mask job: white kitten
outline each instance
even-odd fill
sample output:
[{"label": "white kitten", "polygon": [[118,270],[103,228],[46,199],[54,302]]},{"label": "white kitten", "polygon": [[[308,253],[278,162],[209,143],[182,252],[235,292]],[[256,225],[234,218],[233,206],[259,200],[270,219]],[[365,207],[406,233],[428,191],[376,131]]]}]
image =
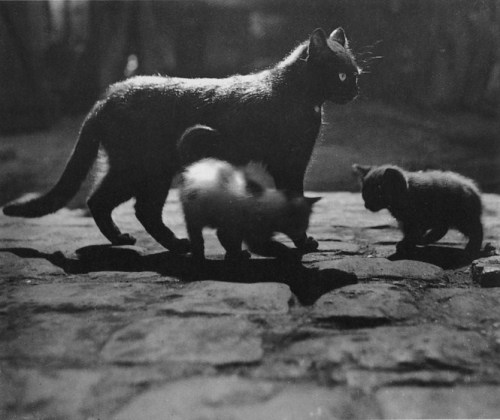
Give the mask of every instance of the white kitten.
[{"label": "white kitten", "polygon": [[293,240],[302,237],[307,229],[313,204],[320,199],[297,196],[289,196],[285,192],[277,190],[272,186],[271,178],[262,165],[251,163],[243,168],[237,168],[227,162],[207,157],[187,167],[182,175],[180,194],[188,232],[191,242],[193,257],[198,260],[204,260],[204,243],[202,233],[204,227],[215,228],[220,242],[225,249],[227,259],[236,259],[249,255],[241,250],[243,240],[252,252],[262,255],[280,257],[295,255],[293,250],[271,239],[275,232],[282,232]]}]

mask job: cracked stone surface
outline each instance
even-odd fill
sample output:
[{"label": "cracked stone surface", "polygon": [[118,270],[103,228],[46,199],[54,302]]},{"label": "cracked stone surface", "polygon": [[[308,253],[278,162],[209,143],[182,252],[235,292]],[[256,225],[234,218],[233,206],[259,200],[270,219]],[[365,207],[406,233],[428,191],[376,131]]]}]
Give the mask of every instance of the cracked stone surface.
[{"label": "cracked stone surface", "polygon": [[418,309],[413,298],[410,293],[395,286],[387,284],[357,284],[343,287],[324,295],[316,301],[313,308],[312,315],[316,319],[320,320],[351,319],[354,321],[358,319],[375,322],[380,321],[399,320],[414,317],[418,314]]},{"label": "cracked stone surface", "polygon": [[102,350],[101,355],[104,361],[115,363],[122,363],[133,364],[177,361],[182,362],[205,363],[216,365],[238,363],[252,363],[260,360],[263,354],[261,337],[259,332],[249,321],[225,316],[214,318],[192,317],[187,318],[159,317],[143,319],[115,332],[109,339]]},{"label": "cracked stone surface", "polygon": [[[471,265],[463,251],[465,240],[456,232],[451,232],[438,244],[418,249],[412,257],[395,255],[395,245],[402,236],[388,212],[371,213],[365,210],[359,193],[323,193],[311,221],[310,234],[320,242],[318,251],[304,256],[301,265],[257,257],[236,265],[224,264],[223,250],[212,231],[205,232],[207,263],[203,268],[194,266],[188,256],[173,256],[147,235],[135,218],[132,203],[126,203],[115,211],[116,224],[139,239],[134,246],[113,247],[107,244],[92,220],[82,211],[62,210],[50,216],[28,220],[0,216],[0,418],[81,419],[230,419],[441,418],[500,418],[500,288],[496,282],[499,259],[489,251]],[[500,239],[500,196],[484,195],[485,242],[498,247]],[[164,219],[179,237],[186,236],[178,198],[174,190],[164,210]],[[288,246],[292,242],[278,235]]]}]

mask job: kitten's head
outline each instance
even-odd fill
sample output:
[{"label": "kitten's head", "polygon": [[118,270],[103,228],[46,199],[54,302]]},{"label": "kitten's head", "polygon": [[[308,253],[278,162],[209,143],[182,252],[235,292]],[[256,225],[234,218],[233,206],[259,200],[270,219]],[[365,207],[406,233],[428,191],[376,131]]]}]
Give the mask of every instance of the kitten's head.
[{"label": "kitten's head", "polygon": [[369,210],[375,212],[385,208],[389,209],[396,208],[404,202],[408,188],[408,182],[404,173],[401,169],[395,166],[386,165],[382,166],[366,166],[355,164],[351,167],[359,177],[362,185],[362,196],[365,203],[365,207]]},{"label": "kitten's head", "polygon": [[320,28],[316,29],[310,36],[309,43],[307,50],[307,63],[315,77],[322,81],[322,90],[325,98],[339,104],[343,104],[348,102],[355,98],[358,94],[358,78],[361,71],[357,65],[353,55],[350,50],[347,38],[343,29],[339,27],[336,29],[327,37],[326,33]]},{"label": "kitten's head", "polygon": [[279,231],[285,234],[293,240],[301,239],[305,234],[309,226],[309,220],[314,204],[322,198],[318,197],[306,197],[286,194],[286,200],[284,209],[279,220]]}]

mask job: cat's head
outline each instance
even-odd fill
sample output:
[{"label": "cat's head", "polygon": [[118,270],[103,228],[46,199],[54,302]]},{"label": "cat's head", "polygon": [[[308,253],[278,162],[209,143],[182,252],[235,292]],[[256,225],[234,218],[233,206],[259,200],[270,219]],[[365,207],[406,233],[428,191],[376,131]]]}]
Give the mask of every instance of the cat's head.
[{"label": "cat's head", "polygon": [[328,37],[321,27],[317,29],[311,34],[307,50],[307,64],[313,74],[321,83],[322,94],[324,98],[336,103],[343,104],[348,102],[355,98],[358,94],[358,78],[361,71],[357,65],[354,57],[350,50],[347,38],[344,30],[339,27],[332,32]]},{"label": "cat's head", "polygon": [[285,194],[286,198],[285,208],[280,217],[279,223],[280,225],[279,231],[285,234],[293,240],[301,239],[305,234],[309,226],[310,215],[311,215],[314,204],[322,198],[320,197],[310,197],[298,196],[295,194]]},{"label": "cat's head", "polygon": [[404,202],[407,194],[408,186],[408,182],[403,170],[395,166],[388,165],[380,166],[367,166],[355,164],[351,167],[359,177],[362,187],[362,196],[365,203],[365,207],[369,210],[375,212],[385,208],[390,210],[401,206]]}]

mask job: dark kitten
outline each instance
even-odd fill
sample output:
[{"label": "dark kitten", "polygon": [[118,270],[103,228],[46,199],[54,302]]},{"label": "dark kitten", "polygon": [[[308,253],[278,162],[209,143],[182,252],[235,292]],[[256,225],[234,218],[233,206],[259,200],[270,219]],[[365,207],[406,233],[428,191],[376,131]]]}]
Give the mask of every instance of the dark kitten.
[{"label": "dark kitten", "polygon": [[226,252],[226,259],[248,258],[249,254],[241,250],[242,242],[246,243],[251,251],[261,255],[290,258],[298,258],[298,254],[281,243],[271,240],[274,232],[282,232],[292,239],[297,239],[304,235],[308,227],[312,206],[319,198],[294,197],[267,185],[269,176],[262,165],[251,162],[242,168],[237,168],[227,162],[218,159],[206,158],[188,166],[183,172],[180,190],[180,195],[194,258],[199,261],[204,259],[204,243],[202,233],[204,227],[217,228],[217,235]]},{"label": "dark kitten", "polygon": [[423,245],[436,242],[442,238],[450,228],[455,228],[470,239],[465,249],[471,258],[477,257],[480,251],[483,237],[483,230],[481,220],[482,207],[480,191],[473,181],[457,173],[440,171],[408,172],[396,166],[386,165],[377,167],[356,165],[352,166],[362,180],[362,195],[367,209],[376,212],[386,207],[399,222],[405,238],[398,244],[398,251],[410,250],[416,245]]},{"label": "dark kitten", "polygon": [[[111,86],[104,98],[96,103],[84,122],[75,148],[59,181],[47,194],[23,203],[10,204],[4,208],[4,213],[11,216],[38,217],[55,211],[64,206],[77,191],[101,148],[107,155],[109,169],[89,200],[88,205],[98,227],[110,242],[117,245],[134,243],[134,238],[120,231],[111,218],[111,211],[122,202],[135,197],[136,216],[148,232],[163,246],[175,252],[186,252],[189,247],[188,241],[178,239],[162,222],[162,210],[173,178],[183,163],[177,153],[176,142],[187,128],[201,123],[217,130],[224,142],[222,158],[234,164],[244,164],[252,160],[264,163],[275,180],[278,187],[303,195],[303,179],[321,123],[321,106],[326,99],[342,104],[351,100],[358,94],[357,83],[359,70],[349,49],[344,31],[338,27],[328,38],[322,29],[315,30],[307,41],[296,48],[289,56],[272,68],[255,74],[218,79],[189,79],[153,76],[132,78]],[[308,246],[305,235],[295,243],[300,247]],[[309,246],[318,246],[311,240]]]}]

